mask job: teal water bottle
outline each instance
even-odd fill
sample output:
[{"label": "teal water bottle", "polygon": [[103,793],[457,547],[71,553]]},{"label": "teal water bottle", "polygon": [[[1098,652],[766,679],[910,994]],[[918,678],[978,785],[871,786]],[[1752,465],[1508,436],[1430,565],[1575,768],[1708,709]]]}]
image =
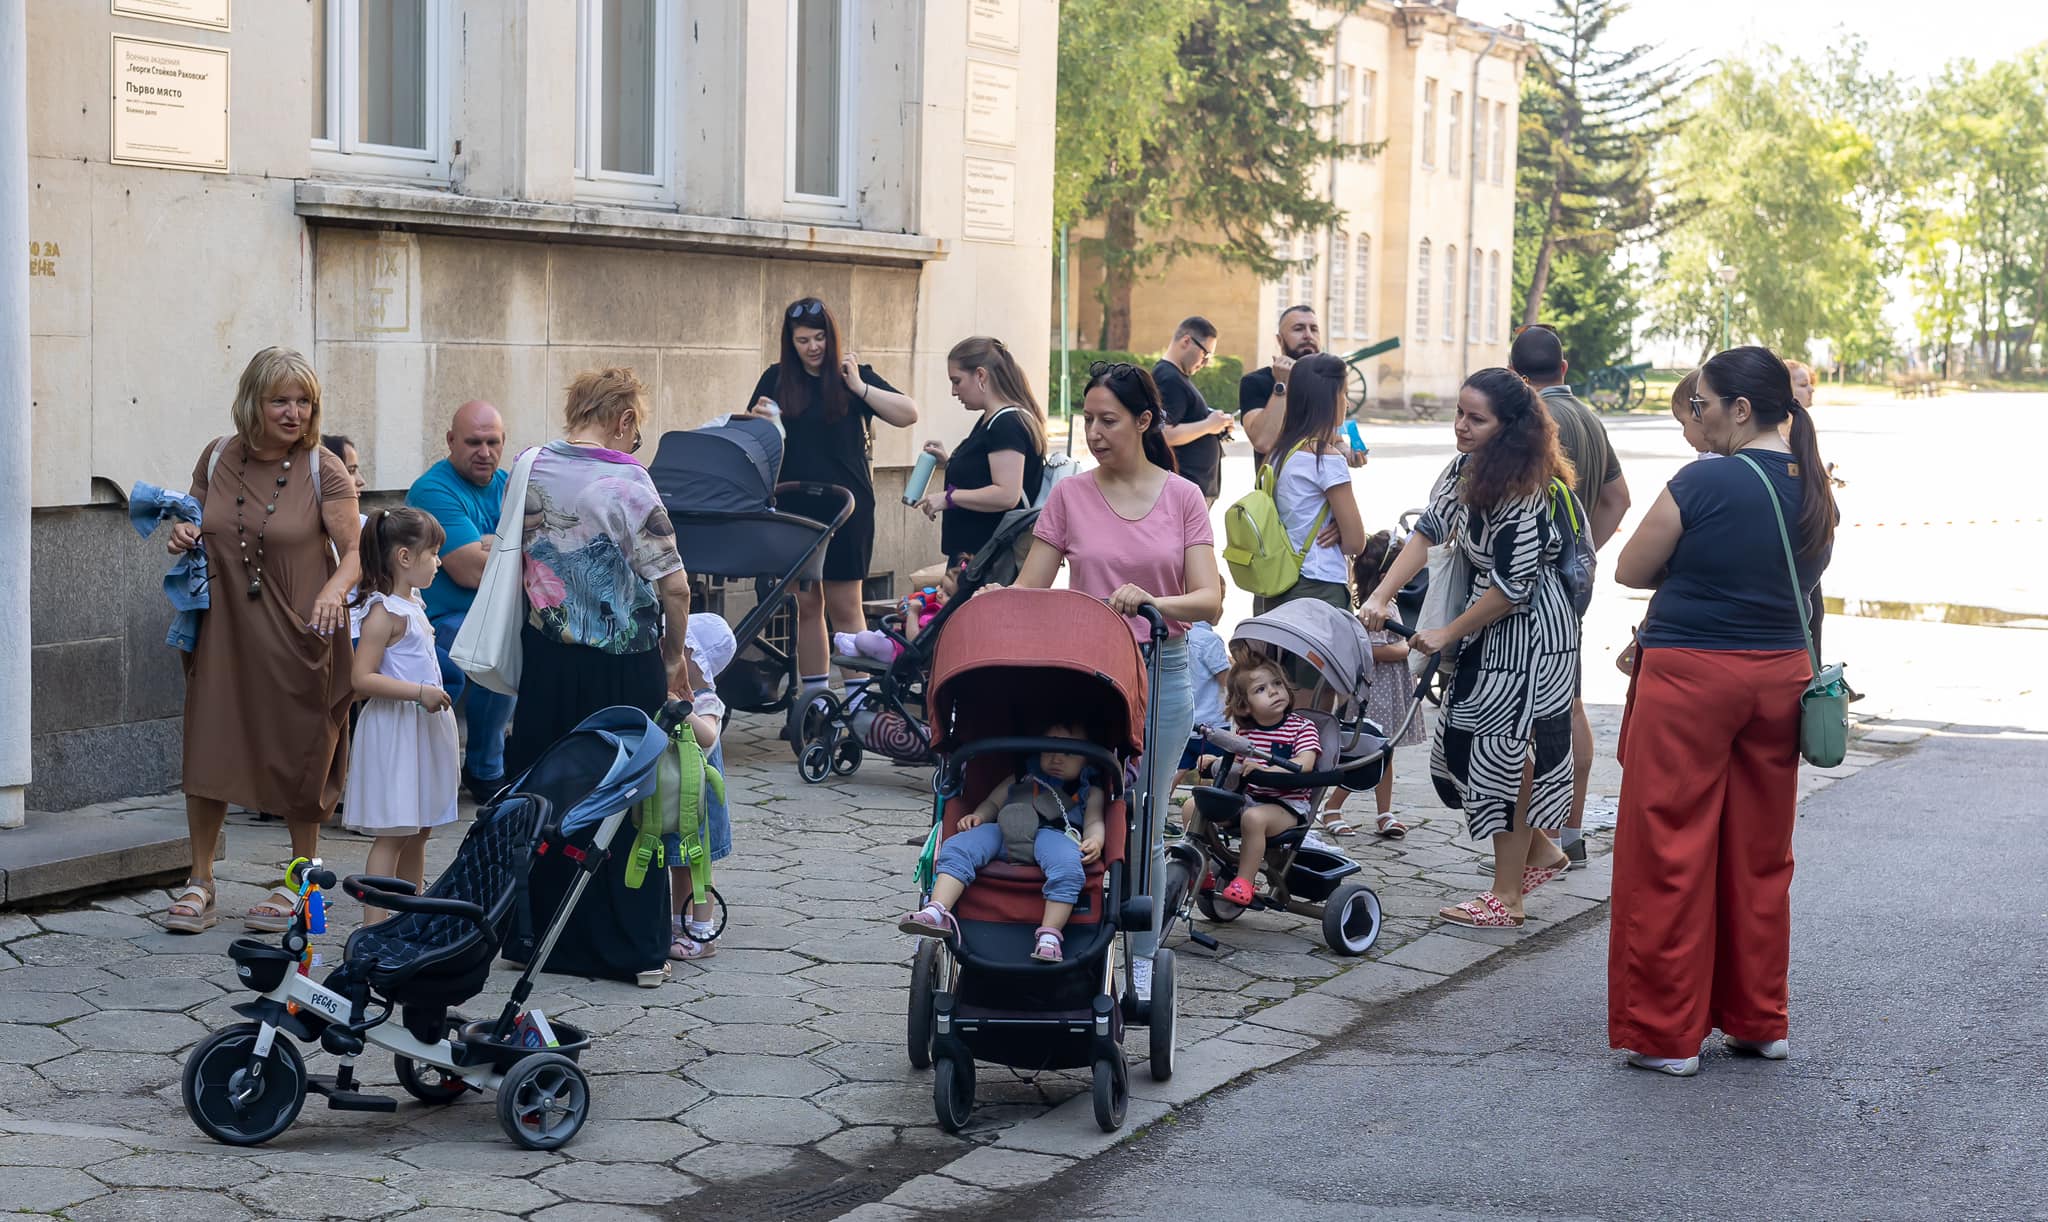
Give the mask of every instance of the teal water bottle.
[{"label": "teal water bottle", "polygon": [[1369,451],[1356,421],[1347,421],[1343,427],[1351,447],[1356,452],[1364,453]]},{"label": "teal water bottle", "polygon": [[913,505],[924,498],[938,462],[937,455],[927,451],[920,454],[906,482],[903,500],[906,505]]}]

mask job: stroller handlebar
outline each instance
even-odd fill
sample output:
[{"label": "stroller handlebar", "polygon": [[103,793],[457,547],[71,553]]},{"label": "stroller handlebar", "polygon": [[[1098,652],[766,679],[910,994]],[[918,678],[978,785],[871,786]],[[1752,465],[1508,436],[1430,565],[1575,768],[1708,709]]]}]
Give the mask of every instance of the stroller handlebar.
[{"label": "stroller handlebar", "polygon": [[468,920],[480,926],[484,926],[486,914],[481,906],[467,901],[414,895],[411,882],[386,877],[351,875],[342,880],[342,888],[346,894],[365,904],[398,912],[428,915],[448,915]]},{"label": "stroller handlebar", "polygon": [[1165,616],[1154,606],[1147,604],[1139,607],[1137,614],[1149,623],[1151,639],[1156,643],[1164,641],[1170,633]]},{"label": "stroller handlebar", "polygon": [[1257,747],[1246,738],[1228,731],[1208,726],[1197,726],[1195,731],[1209,743],[1232,755],[1247,756],[1291,772],[1299,773],[1304,770],[1300,764]]}]

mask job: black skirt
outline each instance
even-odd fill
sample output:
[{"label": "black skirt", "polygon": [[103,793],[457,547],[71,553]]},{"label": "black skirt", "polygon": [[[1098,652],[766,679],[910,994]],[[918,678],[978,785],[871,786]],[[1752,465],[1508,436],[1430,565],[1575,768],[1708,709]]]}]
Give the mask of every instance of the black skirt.
[{"label": "black skirt", "polygon": [[522,670],[513,727],[505,753],[507,777],[524,772],[542,752],[592,714],[613,705],[629,705],[655,716],[666,699],[667,678],[658,649],[620,655],[549,638],[529,624],[522,628]]}]

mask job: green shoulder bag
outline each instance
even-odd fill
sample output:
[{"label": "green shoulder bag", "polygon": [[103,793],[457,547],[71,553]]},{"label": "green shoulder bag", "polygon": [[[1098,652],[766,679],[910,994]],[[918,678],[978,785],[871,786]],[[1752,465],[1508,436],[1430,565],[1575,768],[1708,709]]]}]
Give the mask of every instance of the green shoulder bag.
[{"label": "green shoulder bag", "polygon": [[1802,758],[1819,768],[1831,768],[1843,763],[1847,749],[1849,689],[1844,678],[1844,667],[1840,664],[1823,667],[1812,639],[1807,598],[1799,582],[1794,554],[1777,492],[1762,468],[1746,454],[1738,454],[1764,485],[1774,513],[1813,674],[1801,696],[1800,747]]}]

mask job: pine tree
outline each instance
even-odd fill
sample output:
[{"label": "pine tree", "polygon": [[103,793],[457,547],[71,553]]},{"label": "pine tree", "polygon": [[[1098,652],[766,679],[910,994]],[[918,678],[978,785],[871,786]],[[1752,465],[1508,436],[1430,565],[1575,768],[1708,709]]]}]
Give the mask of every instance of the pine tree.
[{"label": "pine tree", "polygon": [[1629,8],[1625,0],[1551,0],[1551,24],[1527,20],[1540,48],[1535,86],[1525,91],[1519,153],[1518,196],[1533,213],[1535,237],[1522,314],[1524,324],[1540,320],[1554,259],[1563,250],[1586,259],[1610,256],[1622,241],[1652,233],[1664,219],[1652,178],[1652,150],[1675,126],[1673,101],[1685,82],[1679,65],[1652,63],[1653,48],[1644,44],[1616,52],[1603,46],[1613,21]]}]

